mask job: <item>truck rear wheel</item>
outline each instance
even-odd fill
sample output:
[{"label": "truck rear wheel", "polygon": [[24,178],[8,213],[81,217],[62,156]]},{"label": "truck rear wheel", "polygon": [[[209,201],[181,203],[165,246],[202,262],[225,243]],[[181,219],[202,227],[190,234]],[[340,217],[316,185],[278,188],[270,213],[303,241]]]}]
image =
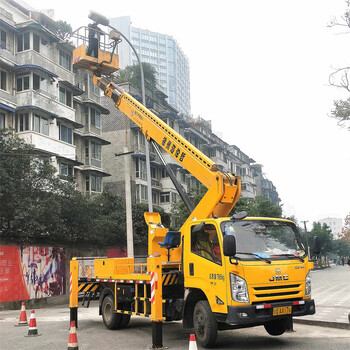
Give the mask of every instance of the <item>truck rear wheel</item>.
[{"label": "truck rear wheel", "polygon": [[193,314],[193,322],[196,338],[199,343],[204,347],[210,347],[214,345],[216,341],[217,335],[217,322],[211,310],[209,303],[205,300],[201,300],[196,303]]},{"label": "truck rear wheel", "polygon": [[264,325],[265,329],[269,334],[273,336],[277,336],[282,335],[285,331],[287,327],[287,319],[275,319],[277,320],[270,321],[265,324]]},{"label": "truck rear wheel", "polygon": [[103,321],[106,327],[109,329],[113,330],[119,328],[122,317],[121,318],[122,315],[114,312],[114,301],[112,296],[111,295],[107,295],[103,300],[102,305],[102,315]]}]

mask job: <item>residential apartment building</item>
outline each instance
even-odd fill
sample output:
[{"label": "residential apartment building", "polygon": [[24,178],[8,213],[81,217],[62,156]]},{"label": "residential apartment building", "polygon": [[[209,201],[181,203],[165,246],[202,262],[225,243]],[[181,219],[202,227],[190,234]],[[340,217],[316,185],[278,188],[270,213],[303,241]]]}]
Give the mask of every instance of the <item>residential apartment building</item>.
[{"label": "residential apartment building", "polygon": [[[132,26],[130,17],[126,16],[110,19],[110,24],[121,32],[132,44],[135,48],[142,62],[150,63],[156,69],[157,75],[157,82],[166,94],[168,99],[168,103],[184,115],[189,116],[191,108],[190,103],[190,87],[189,64],[188,59],[181,49],[177,42],[172,36],[134,27]],[[129,65],[138,64],[136,56],[128,43],[124,40],[120,45],[119,51],[120,53],[120,66],[122,69]]]},{"label": "residential apartment building", "polygon": [[108,112],[100,103],[100,92],[92,83],[92,76],[86,72],[73,72],[72,57],[73,46],[60,38],[57,34],[57,24],[51,17],[32,8],[22,1],[0,0],[0,31],[1,35],[0,58],[1,85],[0,90],[0,127],[13,128],[19,136],[28,143],[33,144],[38,155],[48,157],[62,178],[74,177],[80,191],[88,193],[102,192],[102,177],[110,175],[103,171],[101,146],[109,143],[101,137],[101,115]]},{"label": "residential apartment building", "polygon": [[256,195],[261,196],[263,196],[269,199],[271,203],[275,205],[279,205],[281,200],[280,199],[276,188],[271,181],[266,178],[262,170],[263,166],[260,164],[255,163],[251,165],[251,169],[252,173],[256,186]]}]

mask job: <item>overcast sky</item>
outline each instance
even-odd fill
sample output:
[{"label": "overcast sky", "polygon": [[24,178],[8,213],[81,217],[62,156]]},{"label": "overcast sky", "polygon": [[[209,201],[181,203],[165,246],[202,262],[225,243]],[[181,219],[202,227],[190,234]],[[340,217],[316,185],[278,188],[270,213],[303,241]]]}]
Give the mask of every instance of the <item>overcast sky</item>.
[{"label": "overcast sky", "polygon": [[337,122],[328,116],[333,106],[333,100],[349,98],[350,94],[328,85],[328,76],[334,69],[350,65],[350,29],[340,28],[326,28],[333,16],[341,17],[346,8],[346,0],[268,0],[166,1],[162,0],[90,1],[27,0],[28,4],[37,9],[55,9],[55,19],[65,20],[75,28],[87,24],[89,11],[94,10],[109,17],[130,16],[133,26],[173,36],[189,60],[190,64],[192,114],[212,121],[213,130],[228,143],[237,145],[241,150],[263,166],[264,172],[277,188],[286,215],[295,215],[298,220],[316,221],[328,217],[344,218],[350,211],[350,132],[337,126]]}]

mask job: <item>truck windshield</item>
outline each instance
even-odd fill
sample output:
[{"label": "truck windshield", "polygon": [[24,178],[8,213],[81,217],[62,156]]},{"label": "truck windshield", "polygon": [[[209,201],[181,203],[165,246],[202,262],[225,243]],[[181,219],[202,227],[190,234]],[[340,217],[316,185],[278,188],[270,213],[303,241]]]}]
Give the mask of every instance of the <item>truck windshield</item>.
[{"label": "truck windshield", "polygon": [[242,221],[225,221],[221,223],[221,229],[224,235],[234,235],[236,239],[236,257],[242,260],[261,260],[261,258],[271,260],[299,259],[301,262],[306,255],[304,246],[301,241],[300,236],[294,224],[287,222],[275,220],[244,220]]}]

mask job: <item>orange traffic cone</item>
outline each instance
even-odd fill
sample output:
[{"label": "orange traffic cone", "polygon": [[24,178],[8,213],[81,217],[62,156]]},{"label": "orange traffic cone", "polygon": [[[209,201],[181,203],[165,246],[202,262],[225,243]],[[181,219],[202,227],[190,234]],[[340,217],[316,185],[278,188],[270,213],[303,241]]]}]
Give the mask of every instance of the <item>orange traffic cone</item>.
[{"label": "orange traffic cone", "polygon": [[196,341],[195,334],[190,334],[189,350],[195,350],[199,349],[197,347]]},{"label": "orange traffic cone", "polygon": [[77,336],[75,324],[75,321],[72,321],[71,323],[69,337],[68,345],[67,350],[77,350],[79,349],[78,346]]},{"label": "orange traffic cone", "polygon": [[28,335],[26,336],[39,336],[42,334],[38,334],[37,326],[36,323],[35,312],[33,309],[31,312],[30,322],[29,324]]},{"label": "orange traffic cone", "polygon": [[28,325],[26,311],[25,307],[25,303],[23,301],[21,305],[21,310],[19,319],[19,323],[16,325],[14,326],[26,326]]}]

